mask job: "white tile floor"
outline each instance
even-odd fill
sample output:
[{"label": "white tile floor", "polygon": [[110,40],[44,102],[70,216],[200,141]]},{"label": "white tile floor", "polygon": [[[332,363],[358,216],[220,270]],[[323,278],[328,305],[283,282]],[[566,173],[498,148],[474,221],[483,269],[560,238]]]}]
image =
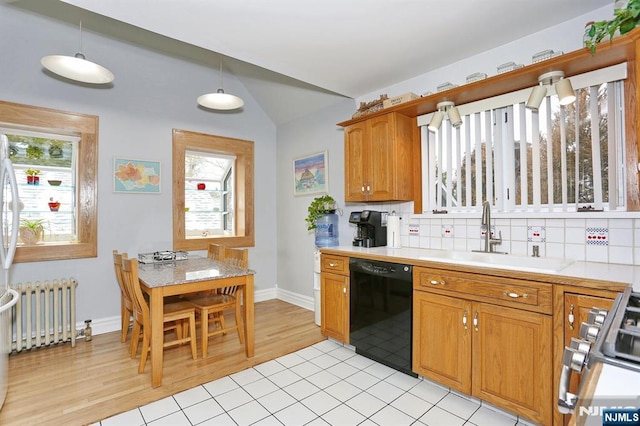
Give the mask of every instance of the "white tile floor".
[{"label": "white tile floor", "polygon": [[390,425],[475,426],[530,425],[514,416],[496,409],[481,401],[464,397],[425,379],[411,377],[357,354],[353,350],[330,340],[326,340],[310,347],[205,384],[104,420],[96,424],[103,426],[172,425],[254,425],[258,426],[281,425]]}]

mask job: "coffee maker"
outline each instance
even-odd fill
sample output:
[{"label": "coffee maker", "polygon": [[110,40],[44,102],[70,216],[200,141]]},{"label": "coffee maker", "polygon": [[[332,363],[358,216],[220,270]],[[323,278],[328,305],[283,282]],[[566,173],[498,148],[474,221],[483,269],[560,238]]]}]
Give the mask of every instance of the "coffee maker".
[{"label": "coffee maker", "polygon": [[387,242],[387,212],[383,212],[367,210],[351,212],[349,219],[349,223],[353,223],[357,226],[356,235],[353,241],[353,246],[372,247],[386,246]]}]

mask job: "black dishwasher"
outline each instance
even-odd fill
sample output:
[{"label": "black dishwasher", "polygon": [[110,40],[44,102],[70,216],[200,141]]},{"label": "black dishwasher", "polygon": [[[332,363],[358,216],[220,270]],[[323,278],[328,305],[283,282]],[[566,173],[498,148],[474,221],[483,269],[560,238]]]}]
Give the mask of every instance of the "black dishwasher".
[{"label": "black dishwasher", "polygon": [[412,370],[412,266],[401,264],[354,258],[350,258],[350,325],[349,336],[350,344],[355,347],[357,353],[402,372],[416,377]]}]

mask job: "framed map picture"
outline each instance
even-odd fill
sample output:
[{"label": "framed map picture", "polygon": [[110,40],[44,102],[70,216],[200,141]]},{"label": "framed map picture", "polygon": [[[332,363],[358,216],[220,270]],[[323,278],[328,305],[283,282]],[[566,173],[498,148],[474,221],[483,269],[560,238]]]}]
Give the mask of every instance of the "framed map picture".
[{"label": "framed map picture", "polygon": [[327,151],[313,154],[298,158],[293,160],[294,184],[294,196],[308,195],[328,192],[328,158]]},{"label": "framed map picture", "polygon": [[160,161],[155,161],[137,160],[114,157],[113,177],[114,187],[114,192],[129,193],[145,193],[156,194],[160,193]]}]

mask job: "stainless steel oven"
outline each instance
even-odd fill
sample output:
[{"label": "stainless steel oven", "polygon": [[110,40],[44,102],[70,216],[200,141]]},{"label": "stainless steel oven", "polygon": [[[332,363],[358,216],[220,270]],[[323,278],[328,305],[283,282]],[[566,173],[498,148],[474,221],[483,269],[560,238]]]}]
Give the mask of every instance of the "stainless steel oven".
[{"label": "stainless steel oven", "polygon": [[594,308],[589,315],[588,322],[581,324],[580,333],[581,339],[572,339],[570,346],[565,348],[563,356],[563,368],[559,385],[559,393],[558,408],[561,413],[566,414],[573,412],[584,388],[585,381],[581,380],[578,393],[573,395],[568,389],[572,374],[581,374],[583,380],[595,363],[600,362],[624,369],[640,373],[640,293],[634,293],[630,287],[625,291],[617,296],[611,309],[607,311]]},{"label": "stainless steel oven", "polygon": [[412,266],[394,263],[352,258],[350,262],[350,320],[349,341],[355,348],[356,352],[409,375],[417,376],[412,370]]}]

